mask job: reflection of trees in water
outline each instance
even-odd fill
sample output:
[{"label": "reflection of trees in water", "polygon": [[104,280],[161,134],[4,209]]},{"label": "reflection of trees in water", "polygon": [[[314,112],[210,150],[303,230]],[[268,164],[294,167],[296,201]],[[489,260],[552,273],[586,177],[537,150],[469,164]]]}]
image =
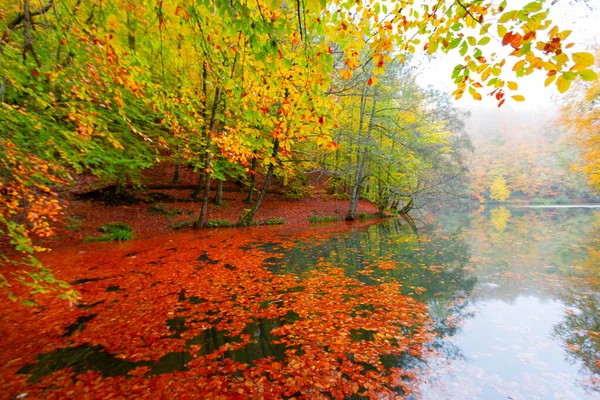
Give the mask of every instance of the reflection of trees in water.
[{"label": "reflection of trees in water", "polygon": [[490,221],[492,225],[493,225],[497,232],[502,233],[505,231],[508,221],[511,215],[510,211],[505,207],[502,206],[497,208],[492,209],[490,213]]},{"label": "reflection of trees in water", "polygon": [[[465,242],[467,220],[444,221],[445,225],[442,230],[438,225],[420,227],[417,235],[409,224],[397,219],[373,226],[366,230],[334,235],[328,238],[298,243],[292,248],[283,251],[283,256],[273,270],[277,273],[295,273],[301,275],[319,265],[328,264],[344,268],[346,275],[355,277],[367,285],[377,285],[383,282],[395,281],[401,283],[401,291],[426,303],[429,308],[437,338],[431,345],[434,349],[444,354],[444,358],[462,358],[460,350],[449,341],[444,339],[453,336],[460,330],[461,320],[470,316],[468,309],[470,304],[469,297],[477,281],[469,268],[471,259],[470,248]],[[420,361],[404,359],[400,360],[396,359],[393,363],[401,362],[404,368],[416,367]],[[382,262],[391,262],[397,266],[391,269],[379,268]]]},{"label": "reflection of trees in water", "polygon": [[472,217],[467,241],[471,247],[477,270],[477,275],[501,286],[491,286],[484,289],[486,297],[501,299],[510,302],[521,294],[533,294],[541,298],[556,297],[556,290],[552,290],[554,278],[561,280],[575,273],[571,266],[580,265],[587,257],[587,240],[594,235],[594,216],[600,213],[587,209],[543,209],[509,208],[510,216],[505,225],[499,221],[504,213],[499,206]]},{"label": "reflection of trees in water", "polygon": [[594,221],[588,239],[581,243],[580,247],[587,250],[587,257],[581,262],[576,270],[578,274],[571,277],[575,282],[576,287],[566,295],[562,296],[561,300],[567,305],[563,321],[554,327],[554,335],[562,340],[568,353],[568,358],[574,362],[579,360],[588,374],[592,376],[592,382],[591,389],[600,392],[600,256],[599,250],[600,240],[600,213],[596,213]]},{"label": "reflection of trees in water", "polygon": [[[568,352],[568,358],[574,362],[577,360],[581,361],[583,368],[591,374],[596,376],[595,378],[600,384],[600,294],[582,294],[574,292],[562,299],[568,306],[563,321],[554,327],[554,335],[562,340]],[[596,387],[595,390],[600,392],[600,388]]]}]

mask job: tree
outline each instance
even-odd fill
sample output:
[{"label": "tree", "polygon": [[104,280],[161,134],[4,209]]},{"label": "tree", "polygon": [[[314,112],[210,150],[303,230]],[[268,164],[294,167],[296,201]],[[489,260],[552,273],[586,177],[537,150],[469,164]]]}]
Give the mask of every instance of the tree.
[{"label": "tree", "polygon": [[[589,53],[573,51],[565,41],[570,33],[552,25],[542,0],[535,0],[518,9],[508,9],[508,2],[422,1],[385,4],[375,1],[334,0],[330,3],[314,0],[292,3],[211,0],[193,4],[164,1],[111,0],[101,3],[72,0],[32,4],[31,0],[1,1],[4,28],[0,45],[1,61],[0,93],[3,152],[0,156],[2,178],[0,226],[18,250],[35,253],[34,237],[52,234],[52,223],[59,218],[60,206],[56,198],[56,186],[67,184],[76,173],[92,173],[115,185],[117,195],[146,167],[167,157],[191,161],[204,176],[203,202],[196,225],[202,228],[208,219],[208,196],[217,152],[250,173],[252,159],[271,176],[295,157],[306,141],[318,149],[337,147],[331,136],[335,127],[334,77],[346,81],[366,73],[365,96],[379,91],[377,80],[393,62],[402,63],[412,53],[460,52],[464,61],[452,70],[456,99],[468,93],[478,101],[487,90],[501,105],[518,86],[501,75],[509,58],[517,61],[512,68],[519,77],[539,71],[548,74],[547,85],[554,83],[560,92],[566,91],[574,80],[593,78]],[[510,52],[506,57],[483,51],[491,39],[499,39]],[[359,167],[354,177],[356,202],[362,190],[366,171]],[[363,118],[375,109],[375,97],[365,98]],[[364,121],[360,131],[373,140],[375,126]],[[358,153],[360,167],[368,161],[368,148],[363,146]],[[244,221],[249,221],[265,196],[261,194]],[[523,97],[515,93],[513,101],[523,101]],[[370,69],[362,69],[363,60],[368,61]]]},{"label": "tree", "polygon": [[[577,164],[578,168],[585,172],[589,179],[589,183],[596,191],[600,192],[600,131],[598,128],[598,121],[600,121],[600,82],[597,78],[597,73],[590,70],[585,77],[584,82],[577,83],[579,90],[569,95],[565,105],[562,110],[562,115],[563,121],[570,131],[574,133],[574,140],[581,150],[583,154],[583,160]],[[587,56],[580,56],[585,58],[584,63],[590,66],[594,63],[594,59]],[[600,64],[597,60],[595,67],[596,71],[600,69]],[[595,50],[596,56],[600,55],[600,48]]]},{"label": "tree", "polygon": [[490,189],[490,198],[497,201],[503,201],[507,200],[510,196],[510,192],[506,186],[506,182],[503,175],[498,175],[491,184]]}]

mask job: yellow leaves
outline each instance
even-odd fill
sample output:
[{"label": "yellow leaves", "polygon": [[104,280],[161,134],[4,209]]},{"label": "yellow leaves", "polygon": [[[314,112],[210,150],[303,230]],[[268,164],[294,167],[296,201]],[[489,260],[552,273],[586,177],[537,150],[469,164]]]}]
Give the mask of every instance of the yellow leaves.
[{"label": "yellow leaves", "polygon": [[511,90],[518,90],[518,85],[517,83],[512,81],[508,81],[507,84],[508,88]]},{"label": "yellow leaves", "polygon": [[556,64],[556,69],[560,71],[569,60],[568,56],[566,54],[562,53],[553,57],[554,60]]},{"label": "yellow leaves", "polygon": [[557,87],[559,92],[561,93],[565,93],[569,88],[571,84],[571,81],[567,79],[561,74],[558,78],[556,82]]},{"label": "yellow leaves", "polygon": [[490,23],[483,25],[480,30],[479,34],[482,35],[487,34],[489,29],[492,24]]},{"label": "yellow leaves", "polygon": [[516,19],[518,15],[518,11],[514,10],[516,11],[508,11],[503,14],[499,19],[498,22],[501,24],[505,23],[511,20]]},{"label": "yellow leaves", "polygon": [[524,10],[528,12],[537,12],[541,10],[542,8],[542,4],[539,2],[536,1],[529,3],[523,7]]},{"label": "yellow leaves", "polygon": [[508,31],[506,27],[503,25],[498,25],[497,28],[497,32],[499,37],[502,38],[505,36]]},{"label": "yellow leaves", "polygon": [[482,97],[480,93],[478,93],[474,87],[469,87],[469,92],[474,100],[479,101],[483,100],[482,99]]},{"label": "yellow leaves", "polygon": [[352,76],[352,72],[349,70],[345,69],[341,71],[340,70],[340,75],[343,79],[350,80]]},{"label": "yellow leaves", "polygon": [[573,32],[570,30],[566,30],[557,34],[556,37],[557,37],[562,40],[564,40]]},{"label": "yellow leaves", "polygon": [[575,68],[579,69],[583,69],[594,65],[595,60],[593,55],[591,53],[585,52],[577,52],[572,55],[572,58],[575,63]]},{"label": "yellow leaves", "polygon": [[521,102],[525,101],[525,97],[521,95],[516,95],[512,96],[512,98],[514,101]]},{"label": "yellow leaves", "polygon": [[555,73],[547,76],[549,77],[547,77],[544,84],[546,87],[550,85],[555,80],[557,75],[556,76],[556,71],[552,71]]}]

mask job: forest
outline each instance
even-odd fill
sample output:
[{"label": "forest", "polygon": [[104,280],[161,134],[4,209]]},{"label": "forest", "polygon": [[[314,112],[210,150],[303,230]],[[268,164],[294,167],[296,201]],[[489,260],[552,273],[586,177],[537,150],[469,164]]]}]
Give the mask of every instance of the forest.
[{"label": "forest", "polygon": [[[200,0],[192,2],[169,0],[96,0],[0,1],[0,132],[0,286],[11,300],[34,308],[57,297],[63,306],[91,302],[72,274],[64,271],[50,251],[72,225],[81,223],[69,204],[86,197],[127,214],[149,188],[185,192],[186,216],[177,217],[178,228],[244,227],[284,223],[284,218],[258,218],[273,192],[295,202],[319,192],[344,209],[333,220],[351,221],[402,215],[436,198],[450,204],[450,199],[488,203],[512,201],[568,203],[574,199],[597,203],[600,178],[598,51],[570,41],[571,30],[561,28],[550,18],[553,5],[543,0],[519,1],[299,0],[288,2],[265,0]],[[336,272],[324,278],[316,271],[305,283],[317,292],[329,291],[343,299],[342,289],[356,293],[356,299],[321,322],[323,329],[341,314],[352,315],[352,324],[338,327],[349,335],[380,326],[384,318],[376,310],[378,304],[403,323],[377,337],[364,348],[364,359],[340,361],[339,368],[348,369],[341,381],[321,381],[322,394],[339,398],[359,393],[372,398],[392,387],[403,387],[410,374],[400,369],[385,373],[373,360],[378,346],[389,354],[418,353],[430,334],[424,309],[413,315],[405,310],[422,307],[392,283],[365,288]],[[326,299],[277,297],[305,289],[293,278],[274,278],[252,268],[254,299],[245,317],[286,318],[288,309],[303,317],[308,304],[325,308]],[[563,98],[562,112],[551,124],[541,125],[536,119],[501,117],[507,107],[517,111],[526,99],[517,82],[537,74]],[[309,381],[321,379],[315,371],[300,385],[300,365],[275,363],[268,366],[253,365],[254,383],[266,380],[278,396],[309,395]],[[452,53],[463,61],[445,68],[452,92],[421,83],[420,65]],[[240,334],[249,328],[221,310],[218,318],[191,300],[189,287],[177,295],[222,330]],[[223,278],[241,279],[243,270],[227,271],[226,266],[215,273],[209,305],[229,297]],[[490,124],[488,114],[468,112],[455,101],[465,97],[494,104],[502,124]],[[133,238],[129,225],[102,218],[99,205],[95,228],[120,240]],[[274,324],[287,346],[311,353],[299,332]],[[148,357],[158,360],[167,353],[150,354],[129,349],[123,356],[141,368],[155,368]],[[228,190],[241,193],[244,205],[229,212]],[[331,342],[324,351],[361,353],[351,345]],[[255,396],[260,385],[246,388],[238,382],[226,390]],[[350,310],[363,300],[372,313],[362,319]],[[158,204],[150,211],[181,216],[185,212]],[[408,326],[419,334],[412,341],[387,340],[405,334]],[[264,312],[258,305],[281,301],[288,306]],[[316,201],[311,219],[326,221]],[[373,374],[359,372],[361,363],[376,365]],[[236,351],[244,345],[232,342],[218,351]],[[260,293],[259,284],[272,281],[270,293]],[[518,150],[505,140],[512,136],[521,141]],[[298,381],[298,393],[289,382],[291,375]],[[393,310],[395,301],[406,309]],[[233,296],[243,296],[239,286]]]}]

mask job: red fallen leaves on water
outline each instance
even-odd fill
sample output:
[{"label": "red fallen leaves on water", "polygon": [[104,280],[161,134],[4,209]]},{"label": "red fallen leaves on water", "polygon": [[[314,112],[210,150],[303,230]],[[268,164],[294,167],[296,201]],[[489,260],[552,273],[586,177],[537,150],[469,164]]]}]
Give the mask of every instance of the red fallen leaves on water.
[{"label": "red fallen leaves on water", "polygon": [[[288,249],[297,238],[315,238],[314,231],[298,228],[291,237],[289,226],[190,232],[118,244],[97,243],[65,248],[46,255],[44,261],[52,264],[57,276],[68,281],[99,278],[76,285],[88,307],[70,307],[63,302],[41,295],[37,299],[42,306],[36,310],[14,303],[6,304],[0,312],[0,397],[11,398],[26,391],[29,398],[260,398],[273,399],[289,396],[304,398],[343,398],[355,394],[376,398],[392,398],[400,390],[410,394],[410,371],[383,366],[381,356],[421,355],[432,334],[428,326],[430,320],[425,305],[400,293],[399,284],[391,283],[369,286],[345,275],[342,269],[323,263],[303,275],[275,275],[265,267],[264,260],[274,255],[256,248],[252,244],[272,243]],[[34,363],[38,354],[80,345],[101,346],[108,354],[130,362],[157,361],[169,353],[186,351],[192,355],[184,370],[151,376],[148,365],[131,369],[126,376],[104,377],[93,370],[75,375],[73,370],[63,369],[41,378],[37,383],[26,382],[27,376],[16,372],[24,366]],[[281,351],[263,351],[257,359],[235,359],[234,352],[256,346],[260,335],[271,337],[271,346],[280,346]],[[69,336],[64,333],[78,318],[97,314]],[[327,232],[348,229],[343,223],[320,229],[319,237],[326,238]],[[184,320],[186,329],[171,330],[166,321],[176,318]],[[200,344],[192,340],[203,333],[215,338]],[[253,322],[277,321],[249,331]]]}]

